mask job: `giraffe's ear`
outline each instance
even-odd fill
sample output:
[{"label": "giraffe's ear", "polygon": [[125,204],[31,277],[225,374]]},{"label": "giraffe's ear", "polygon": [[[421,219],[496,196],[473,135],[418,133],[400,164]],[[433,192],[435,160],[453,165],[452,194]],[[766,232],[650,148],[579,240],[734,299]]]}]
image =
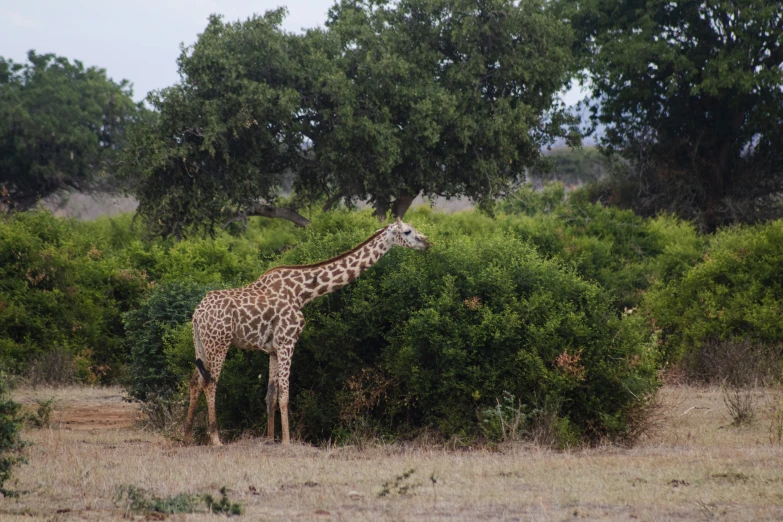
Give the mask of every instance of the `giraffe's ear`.
[{"label": "giraffe's ear", "polygon": [[398,225],[402,223],[401,218],[398,216],[396,219],[396,224],[398,224]]}]

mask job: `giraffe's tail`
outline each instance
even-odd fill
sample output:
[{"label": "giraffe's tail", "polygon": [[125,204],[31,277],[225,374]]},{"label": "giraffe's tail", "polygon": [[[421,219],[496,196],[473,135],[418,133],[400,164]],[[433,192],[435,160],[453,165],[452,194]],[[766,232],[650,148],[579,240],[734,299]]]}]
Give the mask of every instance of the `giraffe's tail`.
[{"label": "giraffe's tail", "polygon": [[197,358],[195,363],[197,368],[202,376],[204,380],[205,385],[208,385],[211,381],[211,375],[209,371],[205,367],[201,358]]},{"label": "giraffe's tail", "polygon": [[203,361],[204,357],[204,349],[200,337],[200,335],[198,323],[194,316],[192,323],[193,327],[194,342],[197,356],[195,364],[203,379],[206,386],[211,382],[211,374],[206,368]]}]

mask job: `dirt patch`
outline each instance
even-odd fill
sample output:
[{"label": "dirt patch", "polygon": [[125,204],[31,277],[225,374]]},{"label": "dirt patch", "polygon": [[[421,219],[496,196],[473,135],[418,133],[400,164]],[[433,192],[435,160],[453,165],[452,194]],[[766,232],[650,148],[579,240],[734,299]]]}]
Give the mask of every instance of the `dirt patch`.
[{"label": "dirt patch", "polygon": [[140,415],[137,409],[130,405],[112,405],[100,407],[91,406],[85,407],[67,407],[56,414],[55,421],[61,429],[80,430],[103,430],[128,428],[132,427]]},{"label": "dirt patch", "polygon": [[50,427],[68,430],[108,430],[132,428],[141,417],[141,413],[136,403],[129,402],[125,397],[121,388],[115,387],[55,388],[40,387],[36,388],[21,388],[13,394],[15,399],[21,403],[28,412],[33,413],[37,410],[39,402],[52,400],[53,410],[50,419]]}]

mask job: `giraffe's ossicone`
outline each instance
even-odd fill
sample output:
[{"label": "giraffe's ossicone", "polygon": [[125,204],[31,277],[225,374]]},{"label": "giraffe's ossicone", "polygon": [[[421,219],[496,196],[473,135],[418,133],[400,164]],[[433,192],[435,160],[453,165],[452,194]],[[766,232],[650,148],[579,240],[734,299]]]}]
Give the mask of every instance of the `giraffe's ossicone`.
[{"label": "giraffe's ossicone", "polygon": [[241,288],[210,291],[194,311],[192,322],[197,365],[190,382],[190,402],[184,433],[186,442],[190,442],[194,413],[200,393],[203,389],[207,398],[210,440],[212,445],[221,445],[216,425],[215,394],[221,371],[228,349],[232,344],[243,349],[264,351],[270,355],[269,383],[267,392],[268,438],[274,440],[274,415],[277,402],[280,408],[283,444],[290,444],[288,411],[290,366],[295,344],[305,324],[301,308],[311,300],[341,288],[354,280],[375,263],[395,245],[422,250],[428,247],[427,237],[399,219],[394,223],[382,228],[357,247],[334,258],[316,264],[297,266],[279,266],[271,269],[250,285]]}]

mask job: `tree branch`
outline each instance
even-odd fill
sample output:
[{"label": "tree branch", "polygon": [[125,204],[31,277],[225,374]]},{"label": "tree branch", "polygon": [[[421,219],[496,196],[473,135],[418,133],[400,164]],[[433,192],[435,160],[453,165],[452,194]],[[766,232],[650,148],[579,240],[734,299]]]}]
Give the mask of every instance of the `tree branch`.
[{"label": "tree branch", "polygon": [[344,195],[343,191],[339,191],[332,195],[329,196],[323,207],[323,211],[326,212],[330,211],[339,201]]}]

